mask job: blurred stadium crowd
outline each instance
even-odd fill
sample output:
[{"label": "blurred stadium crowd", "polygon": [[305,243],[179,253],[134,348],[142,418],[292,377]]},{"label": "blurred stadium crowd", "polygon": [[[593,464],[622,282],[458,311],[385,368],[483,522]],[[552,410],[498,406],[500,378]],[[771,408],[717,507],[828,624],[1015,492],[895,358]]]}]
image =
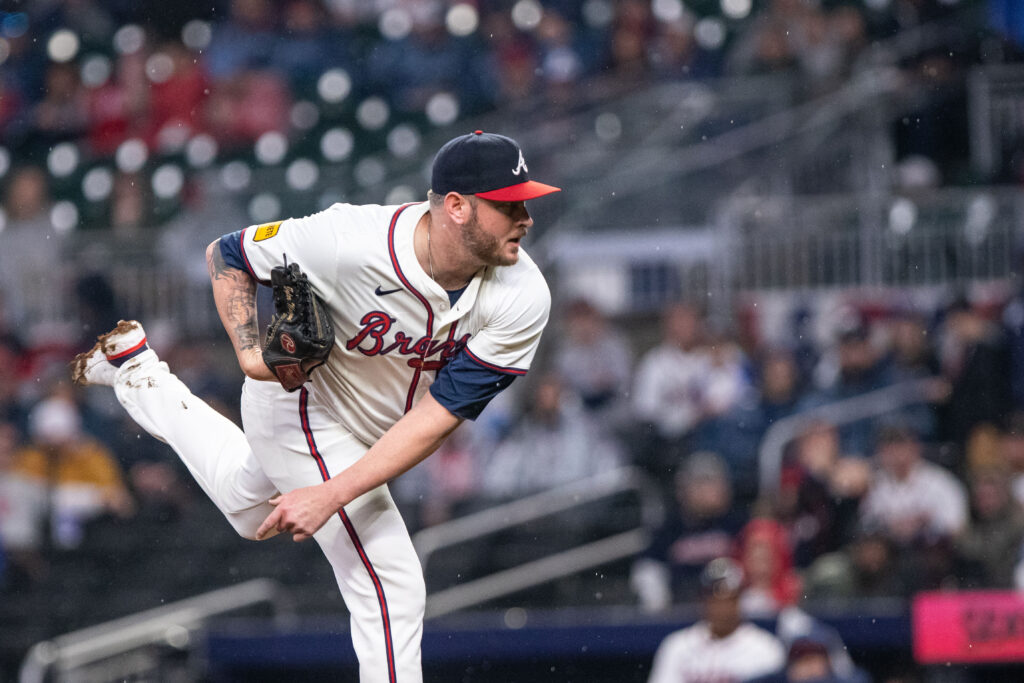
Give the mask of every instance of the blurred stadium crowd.
[{"label": "blurred stadium crowd", "polygon": [[[599,76],[636,85],[638,81],[732,75],[799,68],[813,88],[835,83],[847,73],[858,53],[872,42],[956,11],[960,2],[900,0],[808,3],[797,0],[752,1],[596,0],[445,2],[426,0],[386,2],[295,0],[279,3],[262,0],[162,3],[67,1],[9,3],[0,28],[0,62],[3,66],[0,126],[10,158],[20,161],[45,157],[57,142],[74,141],[88,160],[113,156],[126,140],[141,140],[154,155],[180,152],[200,132],[211,136],[219,151],[244,150],[265,132],[313,128],[319,115],[342,108],[343,99],[359,105],[358,122],[371,131],[380,129],[388,115],[443,122],[502,106],[511,116],[517,107],[533,104],[532,95],[546,95],[544,106],[569,103],[580,82]],[[309,109],[309,102],[320,102],[325,112]]]},{"label": "blurred stadium crowd", "polygon": [[[41,167],[57,206],[48,218],[57,233],[89,227],[127,232],[164,223],[187,204],[203,200],[191,181],[196,170],[243,159],[258,166],[305,158],[287,177],[293,189],[308,187],[312,163],[337,164],[377,150],[400,158],[417,154],[423,130],[492,110],[512,117],[527,110],[549,112],[572,107],[586,91],[636,89],[657,81],[793,71],[802,75],[808,95],[839,84],[871,43],[955,13],[970,2],[931,0],[882,0],[821,2],[729,0],[598,0],[442,2],[438,0],[359,2],[347,0],[247,0],[165,3],[70,0],[8,3],[0,18],[0,174],[11,188],[24,167]],[[993,36],[1018,31],[1010,3],[1002,13],[992,0]],[[0,224],[25,220],[30,210],[8,199]],[[372,162],[356,168],[354,182],[371,183],[381,172]],[[996,62],[1014,42],[987,44]],[[938,86],[946,69],[942,61],[929,67]],[[235,164],[229,172],[239,184],[246,170]],[[958,47],[958,59],[977,59]]]},{"label": "blurred stadium crowd", "polygon": [[[68,386],[66,362],[122,317],[112,286],[101,276],[83,276],[74,285],[84,327],[67,336],[25,334],[33,315],[27,291],[48,286],[25,278],[69,262],[69,235],[79,229],[162,241],[161,227],[205,200],[193,174],[213,164],[275,164],[298,150],[325,166],[364,152],[416,156],[423,131],[486,112],[555,111],[572,107],[582,89],[633,89],[649,82],[795,70],[809,95],[836,86],[871,43],[960,10],[961,3],[937,0],[821,1],[679,0],[481,0],[477,2],[328,0],[163,2],[41,0],[6,3],[0,17],[0,466],[0,587],[8,597],[53,584],[57,557],[88,548],[96,520],[116,519],[127,543],[143,519],[171,525],[203,501],[172,453],[144,433],[105,395]],[[932,308],[846,309],[823,335],[808,312],[792,316],[785,346],[767,342],[737,319],[709,324],[695,298],[665,309],[655,341],[582,299],[559,303],[537,370],[393,487],[412,529],[621,466],[636,465],[660,482],[668,513],[647,551],[630,563],[627,600],[650,613],[696,599],[701,569],[714,557],[733,556],[746,572],[741,601],[746,615],[768,615],[801,602],[908,596],[938,587],[1024,588],[1024,290],[981,302],[958,295]],[[919,378],[937,378],[926,402],[850,424],[813,423],[788,446],[776,495],[765,497],[758,481],[758,447],[771,424],[807,409]],[[236,419],[239,375],[225,340],[192,339],[148,323],[152,344],[188,386]],[[1011,22],[1013,3],[989,2],[994,34],[1006,55],[1024,35],[1024,16]],[[209,238],[264,217],[254,206],[209,230]],[[204,241],[181,249],[182,259],[205,248]]]}]

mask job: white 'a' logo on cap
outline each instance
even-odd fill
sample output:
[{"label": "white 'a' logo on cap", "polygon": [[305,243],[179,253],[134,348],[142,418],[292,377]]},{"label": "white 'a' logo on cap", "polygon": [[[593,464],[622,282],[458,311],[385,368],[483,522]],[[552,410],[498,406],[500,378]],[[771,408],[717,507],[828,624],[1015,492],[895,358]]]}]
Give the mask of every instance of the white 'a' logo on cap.
[{"label": "white 'a' logo on cap", "polygon": [[526,163],[521,150],[519,150],[519,157],[517,167],[512,171],[514,175],[519,176],[522,170],[528,171]]}]

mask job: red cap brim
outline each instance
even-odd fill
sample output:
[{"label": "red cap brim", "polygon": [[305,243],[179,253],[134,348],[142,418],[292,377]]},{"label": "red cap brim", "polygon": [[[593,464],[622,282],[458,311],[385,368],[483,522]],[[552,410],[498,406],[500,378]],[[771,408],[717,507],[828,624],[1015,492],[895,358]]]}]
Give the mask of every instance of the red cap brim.
[{"label": "red cap brim", "polygon": [[562,191],[559,188],[532,180],[498,189],[475,194],[479,197],[495,201],[523,201]]}]

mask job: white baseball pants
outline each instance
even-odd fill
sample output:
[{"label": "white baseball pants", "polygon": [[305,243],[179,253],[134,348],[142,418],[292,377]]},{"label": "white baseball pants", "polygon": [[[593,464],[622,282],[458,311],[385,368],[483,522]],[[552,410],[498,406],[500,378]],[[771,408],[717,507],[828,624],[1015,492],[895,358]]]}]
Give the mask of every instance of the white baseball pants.
[{"label": "white baseball pants", "polygon": [[[251,539],[273,507],[267,502],[274,494],[320,483],[344,470],[369,448],[309,401],[306,389],[288,394],[275,383],[246,380],[241,394],[244,432],[197,397],[160,362],[140,357],[141,362],[131,361],[118,371],[114,389],[119,401],[142,428],[172,447],[203,489],[241,536]],[[343,597],[350,612],[353,645],[359,659],[361,683],[422,683],[420,648],[425,597],[423,574],[406,527],[385,485],[358,498],[333,516],[314,536],[332,566]]]}]

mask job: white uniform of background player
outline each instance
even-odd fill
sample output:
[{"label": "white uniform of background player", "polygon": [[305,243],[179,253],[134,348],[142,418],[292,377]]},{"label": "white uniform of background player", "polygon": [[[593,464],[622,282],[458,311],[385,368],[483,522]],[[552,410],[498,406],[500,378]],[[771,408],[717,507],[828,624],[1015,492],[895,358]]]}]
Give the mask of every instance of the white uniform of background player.
[{"label": "white uniform of background player", "polygon": [[[141,327],[123,324],[81,357],[75,379],[113,385],[119,401],[148,432],[168,442],[239,533],[251,539],[286,530],[300,540],[312,534],[331,563],[351,616],[352,636],[363,681],[421,681],[420,644],[425,593],[421,569],[407,531],[384,482],[429,455],[462,418],[474,418],[490,398],[529,368],[548,317],[550,296],[540,271],[517,244],[531,223],[522,201],[558,190],[530,180],[519,146],[508,138],[478,132],[449,141],[435,158],[432,201],[398,207],[337,205],[313,216],[247,228],[211,245],[211,274],[219,309],[247,375],[242,394],[243,432],[190,393],[147,348]],[[266,282],[273,266],[296,261],[330,310],[337,341],[329,359],[297,393],[286,393],[276,382],[255,380],[247,367],[222,294],[218,297],[218,256],[221,271]],[[497,251],[492,259],[469,256],[462,235],[481,231],[498,237],[488,244]]]},{"label": "white uniform of background player", "polygon": [[780,640],[771,633],[743,620],[740,615],[739,594],[743,580],[742,569],[730,559],[720,558],[710,562],[701,577],[701,586],[704,593],[704,618],[691,626],[668,635],[661,643],[656,653],[648,683],[737,683],[779,671],[785,665],[785,650]]}]

